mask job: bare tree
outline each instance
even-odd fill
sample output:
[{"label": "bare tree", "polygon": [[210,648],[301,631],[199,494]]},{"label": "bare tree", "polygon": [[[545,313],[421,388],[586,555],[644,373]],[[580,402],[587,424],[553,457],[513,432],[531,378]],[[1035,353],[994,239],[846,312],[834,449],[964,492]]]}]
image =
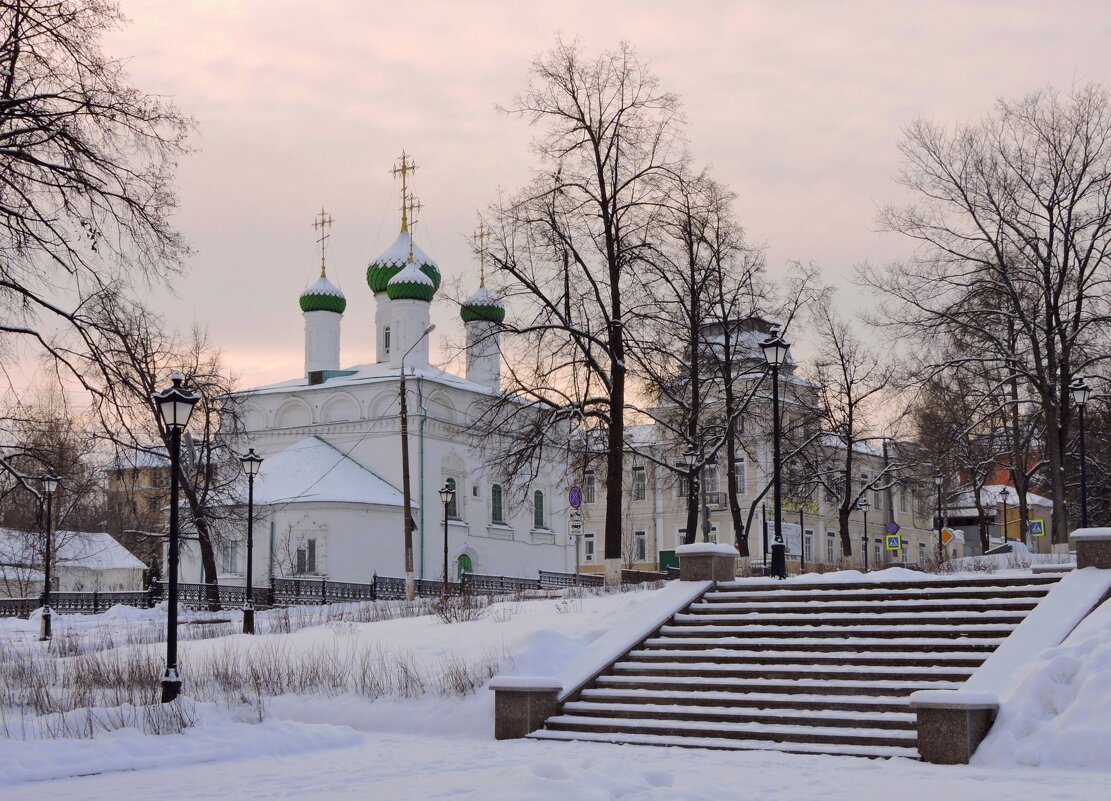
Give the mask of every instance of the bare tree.
[{"label": "bare tree", "polygon": [[210,598],[214,598],[217,570],[214,546],[220,542],[224,526],[239,522],[242,514],[241,467],[229,444],[242,432],[241,397],[235,393],[235,379],[224,368],[219,351],[210,346],[203,331],[195,330],[185,340],[167,331],[161,318],[120,296],[105,296],[85,308],[85,324],[89,332],[89,351],[71,356],[84,364],[88,381],[96,387],[92,406],[99,425],[98,436],[122,453],[139,453],[165,460],[171,438],[152,395],[164,388],[171,370],[183,372],[185,386],[200,397],[183,440],[181,474],[182,498],[199,543],[206,584],[210,584]]},{"label": "bare tree", "polygon": [[[1088,84],[1063,97],[1052,91],[1040,91],[1016,102],[1001,101],[983,121],[947,129],[919,119],[908,127],[901,145],[905,164],[900,180],[915,196],[911,206],[887,208],[880,217],[883,227],[911,238],[920,245],[915,257],[886,271],[865,269],[862,276],[891,300],[878,321],[927,342],[959,330],[980,343],[979,349],[956,357],[1006,371],[1035,398],[1044,418],[1048,482],[1056,509],[1065,509],[1065,465],[1072,421],[1068,386],[1077,375],[1088,374],[1111,354],[1104,345],[1111,317],[1111,105],[1106,88]],[[1067,534],[1067,516],[1054,515],[1054,540],[1061,543]]]},{"label": "bare tree", "polygon": [[[639,269],[654,251],[652,243],[667,176],[683,156],[678,98],[664,91],[628,44],[590,60],[577,45],[561,42],[533,63],[531,84],[506,110],[544,129],[534,146],[541,164],[532,183],[493,210],[494,239],[488,254],[511,303],[518,311],[506,325],[507,346],[531,357],[509,375],[509,403],[531,400],[544,412],[543,432],[564,431],[573,426],[597,427],[606,438],[606,508],[604,553],[608,580],[618,581],[622,546],[623,473],[628,362],[627,315],[636,305]],[[531,442],[521,437],[522,453],[536,454],[559,439],[540,435]]]},{"label": "bare tree", "polygon": [[[171,184],[178,157],[186,151],[185,138],[192,124],[169,103],[129,86],[122,62],[104,55],[99,44],[102,36],[123,22],[116,4],[107,0],[0,0],[0,310],[0,344],[29,339],[60,363],[66,356],[51,341],[53,331],[81,325],[73,299],[88,297],[105,288],[136,277],[159,280],[175,272],[187,249],[170,222],[176,203]],[[71,370],[80,381],[81,369]]]}]

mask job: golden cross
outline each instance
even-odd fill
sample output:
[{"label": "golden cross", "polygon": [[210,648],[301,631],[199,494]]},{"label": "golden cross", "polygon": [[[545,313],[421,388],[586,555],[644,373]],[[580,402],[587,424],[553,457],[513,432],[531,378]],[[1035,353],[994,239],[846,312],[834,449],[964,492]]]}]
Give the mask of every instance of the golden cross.
[{"label": "golden cross", "polygon": [[471,236],[478,248],[480,259],[480,288],[485,286],[484,272],[485,262],[485,240],[490,236],[490,231],[484,227],[484,224],[481,220],[478,230]]},{"label": "golden cross", "polygon": [[397,166],[393,167],[390,171],[395,177],[400,175],[402,184],[401,191],[401,196],[402,200],[401,209],[402,218],[401,223],[401,231],[408,231],[409,222],[407,216],[407,199],[409,196],[407,185],[407,179],[409,174],[415,172],[418,168],[413,159],[403,150]]},{"label": "golden cross", "polygon": [[312,227],[320,232],[320,236],[317,241],[321,247],[321,277],[325,277],[325,243],[329,236],[328,229],[333,225],[334,221],[332,217],[326,213],[322,206],[321,212],[314,219]]},{"label": "golden cross", "polygon": [[[411,193],[409,193],[407,203],[403,205],[403,227],[405,223],[405,214],[407,208],[410,224],[415,226],[417,219],[417,215],[422,209],[422,205],[418,199]],[[414,260],[413,249],[413,235],[409,236],[409,249],[408,262],[412,264]]]}]

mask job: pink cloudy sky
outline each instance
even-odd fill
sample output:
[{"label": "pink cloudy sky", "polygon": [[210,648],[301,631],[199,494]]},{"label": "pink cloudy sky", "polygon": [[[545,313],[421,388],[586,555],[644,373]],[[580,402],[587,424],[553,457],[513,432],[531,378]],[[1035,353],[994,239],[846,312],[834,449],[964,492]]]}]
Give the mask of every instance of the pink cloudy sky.
[{"label": "pink cloudy sky", "polygon": [[[988,110],[996,97],[1015,97],[1044,86],[1110,80],[1111,16],[1107,2],[597,2],[373,2],[369,0],[173,0],[122,0],[132,25],[107,41],[110,52],[127,57],[135,84],[172,97],[198,121],[197,151],[180,170],[181,227],[198,252],[175,298],[155,298],[175,324],[205,323],[247,385],[293,377],[303,368],[302,325],[296,297],[315,276],[317,259],[311,220],[323,204],[335,218],[328,273],[347,293],[343,362],[348,365],[372,358],[372,298],[363,278],[367,261],[390,244],[397,230],[397,195],[388,169],[403,147],[421,164],[416,189],[426,208],[417,241],[468,289],[478,282],[467,244],[479,208],[525,181],[532,160],[526,125],[494,111],[525,83],[529,60],[561,34],[596,52],[628,39],[653,66],[664,86],[684,98],[693,153],[739,194],[738,211],[753,241],[766,243],[773,272],[792,260],[818,262],[830,280],[847,288],[853,265],[864,260],[886,262],[905,253],[906,243],[873,231],[876,208],[901,196],[894,182],[900,128],[918,114],[946,121],[971,120]],[[441,335],[461,336],[456,310],[443,301],[434,307],[434,355],[441,351]]]}]

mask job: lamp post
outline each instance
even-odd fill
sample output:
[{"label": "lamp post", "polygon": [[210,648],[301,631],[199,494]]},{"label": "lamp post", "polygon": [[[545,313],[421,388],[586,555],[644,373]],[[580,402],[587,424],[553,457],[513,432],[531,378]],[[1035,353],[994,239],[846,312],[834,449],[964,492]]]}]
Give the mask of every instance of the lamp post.
[{"label": "lamp post", "polygon": [[695,469],[699,456],[693,447],[683,453],[683,464],[686,468],[687,482],[687,498],[688,508],[686,530],[684,536],[684,544],[692,544],[696,541],[697,517],[698,478]]},{"label": "lamp post", "polygon": [[255,477],[259,471],[263,460],[251,447],[247,454],[240,459],[248,479],[247,555],[246,560],[246,595],[243,610],[243,634],[255,634],[254,619],[253,594],[253,486]]},{"label": "lamp post", "polygon": [[444,506],[443,572],[443,586],[442,588],[444,597],[448,596],[448,582],[449,578],[448,567],[448,557],[449,553],[448,540],[448,523],[449,517],[448,513],[450,505],[455,496],[455,489],[445,482],[445,485],[438,491]]},{"label": "lamp post", "polygon": [[942,522],[942,490],[943,476],[940,471],[934,474],[933,478],[936,488],[937,517],[938,535],[938,561],[939,565],[943,561],[944,555],[943,531]]},{"label": "lamp post", "polygon": [[405,360],[427,335],[435,329],[435,324],[430,324],[405,352],[400,361],[400,424],[404,515],[405,591],[407,601],[416,598],[416,585],[414,573],[413,538],[414,523],[412,517],[409,460],[407,410],[407,399],[405,369]]},{"label": "lamp post", "polygon": [[861,497],[857,503],[857,507],[863,514],[862,552],[863,560],[864,572],[868,572],[869,568],[868,555],[868,531],[867,526],[868,524],[867,517],[870,506],[869,502],[866,497]]},{"label": "lamp post", "polygon": [[177,666],[178,561],[179,551],[178,513],[179,496],[178,480],[181,434],[199,397],[182,387],[183,376],[175,371],[172,375],[172,386],[152,396],[169,435],[171,467],[168,572],[167,645],[167,666],[162,682],[162,703],[172,702],[180,694],[181,682]]},{"label": "lamp post", "polygon": [[779,336],[778,328],[772,327],[769,338],[759,343],[766,362],[772,373],[773,401],[773,485],[774,489],[773,500],[775,519],[771,572],[775,577],[786,579],[786,561],[785,546],[782,533],[781,478],[781,429],[778,382],[779,370],[785,362],[790,345]]},{"label": "lamp post", "polygon": [[40,640],[50,640],[52,636],[52,612],[50,606],[52,549],[52,497],[60,482],[58,478],[54,473],[52,467],[48,468],[41,480],[44,498],[45,516],[44,582],[42,597],[42,612],[40,626]]},{"label": "lamp post", "polygon": [[1078,377],[1069,387],[1074,401],[1078,407],[1079,421],[1079,451],[1081,490],[1081,527],[1086,528],[1088,524],[1085,443],[1085,421],[1084,417],[1085,407],[1090,397],[1092,390],[1082,377]]},{"label": "lamp post", "polygon": [[1002,503],[1002,521],[1003,541],[1004,545],[1009,544],[1008,527],[1008,510],[1009,488],[1005,485],[999,493],[999,499]]}]

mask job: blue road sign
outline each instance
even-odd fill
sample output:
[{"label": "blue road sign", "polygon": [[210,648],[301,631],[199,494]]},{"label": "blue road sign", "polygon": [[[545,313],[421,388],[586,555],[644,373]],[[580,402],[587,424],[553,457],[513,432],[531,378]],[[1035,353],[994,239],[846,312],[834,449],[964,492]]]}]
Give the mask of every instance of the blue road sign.
[{"label": "blue road sign", "polygon": [[582,488],[576,485],[571,487],[568,494],[568,498],[570,505],[573,509],[579,509],[582,503]]},{"label": "blue road sign", "polygon": [[898,523],[894,521],[891,521],[886,524],[885,530],[888,535],[894,535],[899,533],[900,527]]},{"label": "blue road sign", "polygon": [[889,534],[885,537],[886,543],[886,550],[893,551],[898,551],[901,547],[901,538],[896,534]]}]

